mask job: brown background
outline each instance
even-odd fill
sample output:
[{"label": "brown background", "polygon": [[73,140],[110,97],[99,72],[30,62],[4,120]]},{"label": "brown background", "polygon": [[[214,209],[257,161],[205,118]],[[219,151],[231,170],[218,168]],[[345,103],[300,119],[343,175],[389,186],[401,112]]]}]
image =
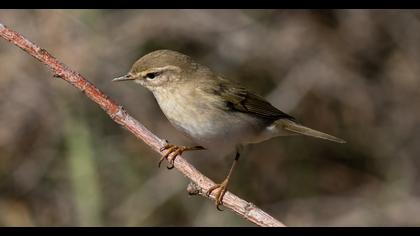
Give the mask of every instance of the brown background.
[{"label": "brown background", "polygon": [[[233,192],[257,205],[285,223],[294,226],[418,226],[420,207],[418,180],[420,142],[420,79],[420,12],[396,10],[329,10],[317,11],[295,10],[6,10],[0,10],[0,22],[21,33],[85,76],[119,103],[156,134],[175,143],[187,145],[190,141],[169,124],[149,92],[139,86],[126,83],[110,83],[111,78],[125,74],[136,59],[150,51],[164,48],[178,50],[191,56],[221,74],[263,95],[276,106],[309,126],[346,139],[349,143],[342,145],[305,137],[283,137],[250,146],[234,175],[230,187]],[[229,211],[218,212],[211,201],[186,195],[187,180],[177,172],[157,168],[157,154],[109,119],[103,111],[70,85],[53,77],[46,67],[4,40],[0,40],[0,224],[4,226],[229,226],[254,226]],[[215,181],[220,181],[228,170],[232,157],[218,161],[202,151],[185,155],[197,168]]]}]

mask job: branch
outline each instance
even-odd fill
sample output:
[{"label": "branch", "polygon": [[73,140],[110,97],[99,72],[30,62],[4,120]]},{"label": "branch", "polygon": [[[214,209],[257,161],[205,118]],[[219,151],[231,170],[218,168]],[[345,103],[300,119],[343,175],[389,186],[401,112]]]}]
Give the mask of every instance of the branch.
[{"label": "branch", "polygon": [[[143,141],[154,150],[160,154],[160,149],[166,142],[155,135],[125,111],[122,106],[116,103],[82,76],[78,73],[71,70],[65,65],[55,58],[44,49],[36,45],[18,33],[8,28],[0,23],[0,36],[20,48],[46,65],[52,72],[56,78],[60,78],[66,81],[81,91],[89,98],[96,103],[117,123],[129,131],[139,139]],[[244,218],[260,226],[286,226],[274,218],[251,203],[244,200],[229,192],[224,195],[223,205]],[[205,196],[205,192],[215,183],[205,176],[183,158],[179,155],[175,160],[174,167],[192,181],[188,186],[187,190],[191,194],[198,194]],[[214,194],[208,197],[214,200]]]}]

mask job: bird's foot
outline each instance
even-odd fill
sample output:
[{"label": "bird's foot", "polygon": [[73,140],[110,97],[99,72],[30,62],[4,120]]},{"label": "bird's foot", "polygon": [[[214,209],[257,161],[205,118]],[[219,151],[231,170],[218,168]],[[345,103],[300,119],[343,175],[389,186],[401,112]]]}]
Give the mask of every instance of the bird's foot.
[{"label": "bird's foot", "polygon": [[[184,151],[199,150],[204,150],[205,148],[201,146],[194,146],[190,147],[186,146],[179,146],[171,144],[165,144],[160,150],[162,153],[164,150],[168,150],[161,158],[158,163],[158,167],[160,167],[160,166],[163,161],[163,160],[167,159],[169,164],[166,168],[170,169],[174,168],[174,161],[176,157],[176,156],[181,155]],[[172,156],[172,158],[168,158],[171,156]]]},{"label": "bird's foot", "polygon": [[221,184],[217,184],[210,188],[206,193],[207,196],[211,196],[209,195],[215,190],[217,191],[215,196],[216,202],[216,208],[220,211],[222,211],[223,210],[218,207],[223,204],[223,198],[226,192],[227,192],[227,188],[229,179],[225,179]]}]

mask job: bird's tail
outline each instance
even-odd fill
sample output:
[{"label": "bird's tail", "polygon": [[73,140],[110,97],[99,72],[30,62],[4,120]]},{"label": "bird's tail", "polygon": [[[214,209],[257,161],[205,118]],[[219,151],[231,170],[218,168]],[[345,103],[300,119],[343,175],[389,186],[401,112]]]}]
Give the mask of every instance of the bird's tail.
[{"label": "bird's tail", "polygon": [[277,127],[281,127],[284,130],[294,133],[310,136],[327,140],[339,143],[346,143],[346,141],[342,139],[333,136],[304,126],[297,123],[291,120],[285,119],[281,119],[277,121],[276,120],[277,126]]}]

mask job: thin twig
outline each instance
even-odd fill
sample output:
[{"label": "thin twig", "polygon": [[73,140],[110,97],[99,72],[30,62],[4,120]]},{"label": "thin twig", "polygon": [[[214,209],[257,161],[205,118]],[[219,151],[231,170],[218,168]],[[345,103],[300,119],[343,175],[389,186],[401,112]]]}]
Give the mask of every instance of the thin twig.
[{"label": "thin twig", "polygon": [[[155,135],[125,111],[122,106],[116,103],[82,76],[78,73],[71,70],[65,65],[55,58],[44,49],[39,47],[18,33],[8,28],[0,23],[0,36],[20,48],[40,61],[48,67],[56,78],[61,78],[80,90],[87,96],[96,103],[117,123],[129,131],[139,139],[143,141],[154,150],[159,153],[161,148],[166,142]],[[223,205],[249,221],[261,226],[286,226],[274,218],[251,203],[244,200],[229,192],[224,195]],[[207,191],[215,183],[202,174],[182,157],[178,156],[175,160],[174,167],[182,173],[195,184],[190,184],[188,189],[191,194],[196,193],[205,196],[203,193]],[[213,194],[208,198],[215,199]]]}]

